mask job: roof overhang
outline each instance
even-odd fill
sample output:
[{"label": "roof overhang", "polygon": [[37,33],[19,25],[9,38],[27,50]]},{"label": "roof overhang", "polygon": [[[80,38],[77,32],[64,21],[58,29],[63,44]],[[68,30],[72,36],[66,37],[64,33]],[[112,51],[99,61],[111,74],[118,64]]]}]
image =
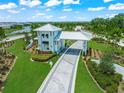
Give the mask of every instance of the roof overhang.
[{"label": "roof overhang", "polygon": [[87,36],[89,35],[84,34],[81,32],[62,32],[59,39],[68,40],[87,40],[88,41],[92,39],[92,37]]},{"label": "roof overhang", "polygon": [[38,28],[34,29],[34,31],[37,31],[39,32],[42,31],[40,32],[44,31],[42,32],[47,31],[61,31],[62,29],[53,25],[49,24],[47,24]]}]

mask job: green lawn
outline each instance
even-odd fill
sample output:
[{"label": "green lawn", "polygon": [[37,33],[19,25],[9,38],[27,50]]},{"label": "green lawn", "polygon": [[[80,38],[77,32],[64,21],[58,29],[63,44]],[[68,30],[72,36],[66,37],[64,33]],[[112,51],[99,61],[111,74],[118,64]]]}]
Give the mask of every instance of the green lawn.
[{"label": "green lawn", "polygon": [[92,79],[87,71],[86,67],[85,66],[84,62],[82,62],[81,58],[78,65],[77,77],[76,82],[75,93],[103,93],[97,86]]},{"label": "green lawn", "polygon": [[92,41],[92,40],[88,42],[88,47],[95,49],[98,49],[104,52],[110,51],[111,52],[113,48],[111,45],[100,43],[95,42],[97,41]]},{"label": "green lawn", "polygon": [[[10,51],[18,57],[14,67],[10,74],[9,75],[7,80],[5,84],[5,88],[3,92],[4,93],[36,93],[36,92],[47,75],[50,70],[51,69],[49,65],[45,63],[36,62],[32,62],[30,61],[30,57],[31,55],[29,53],[25,52],[22,50],[25,45],[24,41],[22,40],[17,40],[13,46],[8,49]],[[52,61],[56,62],[56,61],[59,57],[59,56],[52,58]]]},{"label": "green lawn", "polygon": [[12,28],[6,28],[5,30],[4,28],[5,34],[8,34],[15,31],[20,30],[22,30],[20,28],[16,29]]},{"label": "green lawn", "polygon": [[[22,40],[17,40],[14,45],[10,48],[8,50],[16,55],[18,58],[14,67],[11,73],[9,74],[8,79],[5,84],[5,88],[3,92],[4,93],[36,93],[37,90],[47,75],[50,70],[50,66],[48,64],[36,62],[32,62],[30,61],[30,57],[31,55],[29,53],[25,52],[22,50],[25,45],[24,41]],[[76,82],[76,88],[75,93],[103,93],[98,88],[94,82],[91,78],[85,67],[84,63],[80,60],[78,67],[77,77]],[[97,44],[96,42],[90,42],[89,45],[97,49],[105,50],[107,51],[112,49],[107,47],[101,44]],[[55,61],[60,57],[58,56],[52,59],[53,62],[57,62]],[[95,47],[94,45],[95,43]]]},{"label": "green lawn", "polygon": [[91,40],[90,42],[89,40],[88,47],[95,49],[98,49],[104,52],[113,52],[113,51],[118,53],[123,56],[124,56],[124,51],[123,51],[118,48],[114,47],[110,44],[99,43],[95,41]]}]

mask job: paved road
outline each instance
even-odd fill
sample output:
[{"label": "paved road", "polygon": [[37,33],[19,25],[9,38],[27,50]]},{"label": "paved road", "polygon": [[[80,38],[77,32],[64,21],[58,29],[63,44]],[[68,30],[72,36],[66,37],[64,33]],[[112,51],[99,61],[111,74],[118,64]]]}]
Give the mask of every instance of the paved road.
[{"label": "paved road", "polygon": [[6,36],[19,34],[26,32],[26,33],[31,31],[31,27],[29,26],[25,27],[24,26],[22,30],[20,30],[14,31],[10,33],[6,34]]},{"label": "paved road", "polygon": [[77,69],[78,62],[81,49],[82,43],[81,41],[78,41],[75,43],[70,47],[69,48],[62,56],[54,66],[49,74],[39,89],[37,93],[74,93],[75,82]]},{"label": "paved road", "polygon": [[[7,37],[1,41],[0,40],[0,44],[3,43],[13,41],[18,39],[25,38],[25,35],[23,34],[19,35],[16,35]],[[31,34],[28,35],[31,36]]]}]

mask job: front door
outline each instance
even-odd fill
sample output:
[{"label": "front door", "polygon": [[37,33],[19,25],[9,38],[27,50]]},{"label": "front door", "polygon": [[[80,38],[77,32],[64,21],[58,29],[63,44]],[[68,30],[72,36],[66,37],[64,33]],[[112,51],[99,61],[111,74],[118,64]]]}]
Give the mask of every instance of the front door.
[{"label": "front door", "polygon": [[47,41],[43,41],[43,51],[49,51],[49,42]]}]

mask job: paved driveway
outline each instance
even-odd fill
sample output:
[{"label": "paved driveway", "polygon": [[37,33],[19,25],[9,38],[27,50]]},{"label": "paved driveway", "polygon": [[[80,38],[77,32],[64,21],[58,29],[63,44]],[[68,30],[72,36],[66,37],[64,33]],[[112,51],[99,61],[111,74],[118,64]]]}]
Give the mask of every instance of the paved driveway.
[{"label": "paved driveway", "polygon": [[37,93],[74,93],[75,82],[77,69],[78,62],[81,49],[82,43],[81,41],[78,41],[75,43],[70,47],[69,48],[62,56],[54,66],[49,74],[39,89]]}]

